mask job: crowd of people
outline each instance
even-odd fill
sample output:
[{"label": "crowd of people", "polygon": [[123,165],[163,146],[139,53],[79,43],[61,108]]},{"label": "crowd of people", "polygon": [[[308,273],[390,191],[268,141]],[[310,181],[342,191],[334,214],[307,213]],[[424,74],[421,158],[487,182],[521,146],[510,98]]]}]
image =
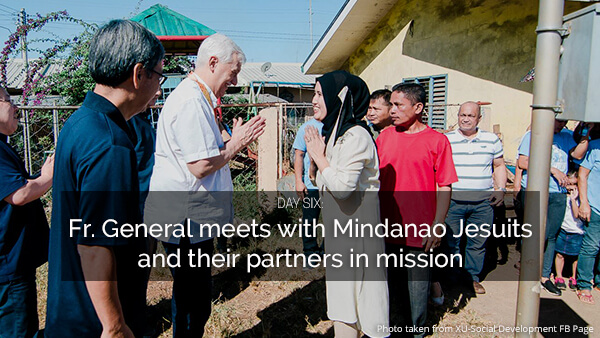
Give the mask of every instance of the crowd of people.
[{"label": "crowd of people", "polygon": [[[507,182],[507,175],[502,142],[496,134],[477,128],[483,113],[478,103],[470,101],[462,104],[458,112],[457,128],[442,135],[421,122],[426,92],[418,84],[398,84],[390,90],[383,89],[372,92],[366,115],[356,112],[357,125],[361,125],[364,115],[376,146],[377,157],[373,156],[366,160],[356,154],[356,149],[361,149],[361,156],[371,151],[353,142],[345,152],[347,159],[328,168],[329,163],[321,158],[324,148],[327,159],[340,157],[333,144],[327,141],[327,130],[320,148],[310,151],[310,142],[317,142],[320,133],[317,128],[331,129],[332,120],[326,128],[324,118],[318,114],[320,87],[316,87],[315,117],[300,128],[293,146],[296,152],[295,164],[297,193],[301,197],[311,192],[335,195],[338,190],[368,191],[359,179],[349,180],[345,177],[355,169],[356,161],[363,161],[361,176],[367,163],[379,160],[379,175],[380,219],[407,224],[446,224],[447,231],[440,244],[438,237],[385,239],[384,248],[372,243],[369,249],[384,252],[426,252],[437,247],[448,254],[462,252],[463,260],[461,264],[474,293],[485,295],[486,291],[481,282],[487,250],[496,250],[482,225],[495,226],[494,220],[505,218],[506,209],[504,205]],[[600,272],[597,262],[600,239],[594,231],[598,197],[588,186],[588,177],[594,182],[597,166],[594,140],[600,137],[600,128],[594,129],[594,123],[579,123],[574,132],[565,128],[567,122],[556,118],[551,164],[548,207],[541,284],[551,294],[560,295],[567,287],[563,274],[566,261],[570,262],[568,287],[576,291],[581,302],[594,304],[591,287],[600,285]],[[443,278],[447,287],[464,286],[460,270],[444,271],[435,267],[429,270],[425,268],[388,269],[388,299],[378,303],[398,307],[405,319],[404,324],[422,328],[426,321],[428,299],[437,306],[444,303],[444,295],[440,282]],[[527,131],[519,145],[514,194],[518,223],[523,225],[524,193],[527,186],[527,170],[531,133]],[[309,189],[311,156],[322,177],[322,183]],[[339,320],[372,336],[378,336],[355,324],[361,322],[358,315]],[[356,302],[354,311],[358,314],[372,311],[370,305]],[[320,216],[305,209],[302,215],[307,225]],[[462,226],[472,224],[480,228],[465,237]],[[327,177],[342,179],[344,186],[328,183]],[[497,262],[506,262],[508,252],[503,250]],[[329,250],[330,236],[324,235],[324,247]],[[327,224],[327,215],[332,210],[324,208],[323,221]],[[313,252],[304,240],[304,252]],[[330,318],[335,319],[337,315],[327,312]],[[465,243],[461,251],[461,239]],[[355,247],[367,247],[354,243]]]},{"label": "crowd of people", "polygon": [[[580,301],[589,304],[595,304],[594,298],[591,293],[592,286],[600,286],[600,272],[597,260],[600,239],[597,228],[598,196],[592,187],[597,183],[598,167],[596,156],[597,140],[600,136],[600,132],[594,123],[579,123],[573,132],[565,127],[568,121],[555,118],[549,185],[548,209],[546,219],[545,243],[543,252],[541,286],[552,295],[560,296],[567,287],[567,283],[563,277],[565,262],[568,258],[571,265],[568,288],[576,292]],[[527,174],[531,137],[531,132],[527,131],[521,140],[518,151],[517,163],[520,171],[515,178],[515,191],[518,191],[515,205],[518,216],[522,217],[525,204],[525,190],[527,186]]]},{"label": "crowd of people", "polygon": [[[5,89],[0,92],[0,337],[142,337],[146,332],[145,306],[149,270],[137,267],[139,255],[155,252],[158,239],[168,254],[190,249],[212,254],[214,239],[203,232],[181,237],[169,232],[158,238],[112,237],[102,225],[109,218],[117,221],[113,224],[136,224],[164,218],[166,205],[171,222],[232,223],[234,212],[230,194],[208,197],[205,193],[233,191],[228,161],[265,132],[265,118],[235,119],[230,132],[225,131],[215,113],[218,99],[235,83],[246,55],[229,37],[214,33],[199,46],[196,67],[167,98],[160,116],[156,133],[137,115],[155,102],[165,77],[162,73],[164,50],[155,35],[142,26],[129,20],[113,20],[97,31],[89,47],[89,71],[96,85],[62,129],[55,154],[47,158],[38,177],[31,176],[7,139],[17,130],[18,110]],[[493,223],[495,209],[503,204],[507,181],[502,143],[497,135],[477,128],[482,114],[477,102],[464,102],[458,111],[458,128],[444,135],[422,122],[427,94],[419,83],[399,83],[390,90],[370,91],[363,79],[344,71],[334,71],[317,78],[313,100],[314,118],[300,128],[294,143],[296,190],[299,196],[321,198],[326,208],[304,208],[302,217],[310,223],[322,213],[324,225],[356,219],[366,223],[443,224],[448,230],[445,237],[438,233],[408,233],[401,238],[327,236],[327,226],[323,244],[308,236],[303,239],[304,254],[350,251],[360,254],[460,252],[461,222],[478,225]],[[557,295],[567,287],[562,273],[566,261],[575,257],[569,284],[583,302],[592,303],[591,287],[600,280],[595,262],[600,244],[600,193],[591,187],[600,182],[600,132],[591,124],[580,124],[574,133],[564,129],[566,123],[557,119],[554,138],[542,287]],[[440,282],[444,276],[434,267],[407,267],[338,271],[326,266],[326,313],[332,321],[336,337],[388,337],[390,324],[414,326],[417,336],[424,334],[429,301],[441,305],[445,299]],[[173,337],[201,337],[211,312],[211,267],[196,267],[182,259],[182,265],[171,268],[173,287],[171,304]],[[480,235],[466,237],[464,266],[470,286],[477,295],[486,292],[480,280],[486,251],[486,236]],[[42,333],[38,330],[35,270],[48,260],[47,322]],[[519,148],[519,191],[526,189],[530,135],[526,133]],[[49,229],[40,198],[53,186],[51,225]],[[389,312],[395,306],[403,315],[404,323],[390,323]],[[566,173],[578,165],[578,177]],[[524,194],[520,192],[517,199],[522,207]]]}]

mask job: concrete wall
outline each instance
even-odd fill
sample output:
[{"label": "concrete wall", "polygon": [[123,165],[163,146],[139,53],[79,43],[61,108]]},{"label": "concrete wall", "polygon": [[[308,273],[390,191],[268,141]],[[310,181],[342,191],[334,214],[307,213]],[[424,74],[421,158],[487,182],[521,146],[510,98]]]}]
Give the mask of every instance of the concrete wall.
[{"label": "concrete wall", "polygon": [[[530,122],[532,95],[532,83],[519,83],[520,79],[534,66],[538,1],[534,0],[434,0],[430,1],[400,0],[382,20],[378,26],[349,58],[342,68],[363,77],[372,91],[401,82],[403,78],[410,77],[448,74],[447,103],[456,104],[469,100],[492,102],[484,108],[485,116],[481,124],[482,129],[491,131],[495,124],[499,125],[505,149],[505,159],[511,163],[515,159],[519,141]],[[447,128],[456,124],[457,106],[450,106],[448,110]],[[565,14],[589,5],[579,3],[566,2]]]},{"label": "concrete wall", "polygon": [[[493,103],[484,107],[484,117],[480,125],[483,130],[493,131],[493,124],[499,124],[505,148],[505,157],[509,162],[515,158],[520,138],[529,124],[531,111],[529,107],[532,101],[532,95],[525,91],[519,90],[495,83],[491,81],[478,78],[468,74],[416,59],[403,54],[403,41],[408,30],[408,25],[359,75],[366,81],[372,91],[373,90],[396,84],[406,77],[447,74],[447,103],[452,104],[458,104],[467,101],[485,101]],[[452,129],[456,126],[458,105],[447,107],[447,128]]]},{"label": "concrete wall", "polygon": [[264,134],[258,139],[258,164],[257,175],[258,179],[257,186],[257,191],[277,191],[277,182],[279,166],[279,159],[280,153],[278,150],[279,132],[278,121],[278,109],[273,107],[260,110],[259,114],[266,119],[266,125]]},{"label": "concrete wall", "polygon": [[[519,83],[520,79],[534,66],[536,36],[535,29],[537,25],[538,0],[431,0],[427,1],[415,0],[399,0],[378,25],[349,58],[343,68],[355,74],[360,74],[388,45],[410,23],[408,34],[404,43],[404,54],[419,60],[455,70],[520,90],[532,92],[532,83]],[[566,0],[564,13],[569,13],[591,4]]]}]

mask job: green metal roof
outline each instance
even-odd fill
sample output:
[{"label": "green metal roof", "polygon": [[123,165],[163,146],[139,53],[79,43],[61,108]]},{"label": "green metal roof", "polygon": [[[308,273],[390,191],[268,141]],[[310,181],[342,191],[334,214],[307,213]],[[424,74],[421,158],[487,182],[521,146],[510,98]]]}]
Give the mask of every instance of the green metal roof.
[{"label": "green metal roof", "polygon": [[131,18],[131,20],[139,23],[153,32],[158,36],[207,36],[216,33],[216,31],[210,28],[180,14],[160,4],[157,4]]}]

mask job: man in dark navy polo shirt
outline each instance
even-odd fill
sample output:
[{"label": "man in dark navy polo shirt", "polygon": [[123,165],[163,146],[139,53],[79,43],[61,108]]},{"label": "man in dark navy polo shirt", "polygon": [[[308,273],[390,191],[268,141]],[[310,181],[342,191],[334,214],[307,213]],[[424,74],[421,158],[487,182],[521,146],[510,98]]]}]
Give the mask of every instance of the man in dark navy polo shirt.
[{"label": "man in dark navy polo shirt", "polygon": [[[89,52],[89,70],[96,84],[94,90],[88,93],[81,108],[73,114],[62,129],[56,151],[56,175],[54,180],[52,225],[50,237],[49,271],[46,337],[128,337],[141,336],[144,330],[145,272],[136,265],[140,255],[145,249],[145,238],[109,237],[124,223],[136,224],[142,222],[139,206],[139,187],[135,149],[136,138],[126,122],[144,109],[157,93],[164,78],[162,71],[163,47],[153,33],[137,23],[126,20],[113,20],[99,30],[92,39]],[[118,223],[103,228],[103,222],[113,218]],[[84,224],[90,225],[84,231]]]},{"label": "man in dark navy polo shirt", "polygon": [[40,198],[51,187],[52,181],[54,157],[50,156],[43,165],[41,175],[34,179],[27,173],[23,162],[15,151],[7,142],[8,136],[14,134],[18,125],[18,108],[11,100],[6,90],[0,87],[0,337],[32,337],[38,331],[37,300],[35,274],[36,268],[46,262],[48,246],[48,224]]}]

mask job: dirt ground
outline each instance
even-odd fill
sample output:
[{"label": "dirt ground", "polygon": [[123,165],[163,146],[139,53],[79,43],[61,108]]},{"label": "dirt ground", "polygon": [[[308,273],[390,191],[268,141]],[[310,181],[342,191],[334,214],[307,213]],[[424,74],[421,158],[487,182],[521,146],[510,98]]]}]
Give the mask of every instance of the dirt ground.
[{"label": "dirt ground", "polygon": [[[213,284],[213,311],[206,328],[206,337],[333,337],[332,323],[327,319],[325,299],[324,270],[318,269],[311,272],[312,281],[259,281],[223,283],[217,275]],[[428,323],[430,328],[429,335],[435,337],[508,337],[514,334],[497,332],[474,332],[495,325],[514,327],[518,286],[518,271],[513,267],[519,258],[519,253],[511,245],[507,263],[495,267],[482,283],[488,291],[483,295],[477,295],[467,287],[445,287],[445,303],[439,308],[430,304]],[[581,330],[585,327],[600,328],[599,305],[588,305],[581,303],[573,292],[566,290],[560,298],[541,291],[539,325],[544,327],[566,325],[572,329],[575,325]],[[171,337],[169,317],[171,281],[155,281],[150,283],[148,294],[152,322],[157,323],[153,336]],[[544,337],[600,337],[597,330],[586,334],[574,332],[558,332],[537,335]],[[392,326],[398,319],[398,314],[392,303],[391,314]],[[472,328],[473,332],[458,333],[461,328]],[[595,292],[596,298],[600,300],[600,293]]]},{"label": "dirt ground", "polygon": [[[213,311],[206,328],[206,337],[333,337],[332,323],[327,319],[325,295],[324,268],[310,271],[305,281],[280,281],[238,280],[226,274],[217,274],[213,281]],[[456,327],[489,327],[495,325],[514,326],[518,285],[517,271],[513,266],[518,260],[518,254],[511,245],[508,263],[496,267],[482,283],[488,292],[483,295],[476,295],[467,288],[445,288],[445,301],[443,306],[435,307],[430,304],[428,321],[431,337],[504,337],[512,334],[478,332],[456,333]],[[595,331],[586,333],[550,333],[538,336],[551,337],[600,337],[600,304],[590,305],[581,303],[573,292],[566,290],[561,297],[552,296],[541,290],[539,326],[567,325],[572,328],[575,324],[579,329],[590,326]],[[172,282],[167,280],[157,280],[149,282],[148,295],[148,319],[151,327],[148,331],[148,337],[171,337],[170,304]],[[46,271],[44,266],[38,270],[38,296],[40,327],[44,327],[46,290]],[[392,326],[398,315],[392,304],[391,312]],[[595,298],[600,300],[600,292],[594,291]],[[445,333],[451,327],[453,331]]]},{"label": "dirt ground", "polygon": [[[320,268],[308,271],[298,269],[286,272],[287,276],[279,275],[281,271],[276,269],[260,271],[261,277],[244,275],[235,270],[214,270],[212,297],[213,309],[205,331],[205,337],[333,337],[332,322],[328,320],[326,312],[324,269]],[[497,263],[498,251],[490,248],[487,261],[488,273],[482,283],[488,292],[483,295],[476,295],[471,288],[444,285],[445,303],[437,307],[430,304],[428,313],[429,337],[501,337],[514,335],[500,332],[477,332],[496,325],[514,326],[518,286],[518,271],[513,267],[520,257],[514,245],[508,245],[508,259],[502,264]],[[600,305],[587,305],[580,302],[573,291],[565,291],[560,298],[541,291],[539,326],[556,326],[565,325],[572,329],[592,327],[595,331],[589,332],[549,333],[538,336],[551,337],[600,337]],[[147,297],[148,303],[147,315],[149,326],[147,337],[171,337],[170,304],[172,284],[167,271],[153,271],[152,279],[149,284]],[[38,271],[38,312],[40,319],[40,328],[44,327],[47,286],[47,266],[43,265]],[[273,250],[273,243],[250,242],[232,243],[245,248],[246,252],[262,252]],[[276,244],[300,252],[302,244],[298,237],[287,241],[281,241]],[[390,310],[391,326],[398,324],[401,318],[397,304],[392,303]],[[594,291],[595,298],[600,302],[600,292]],[[459,332],[471,328],[471,332]]]}]

